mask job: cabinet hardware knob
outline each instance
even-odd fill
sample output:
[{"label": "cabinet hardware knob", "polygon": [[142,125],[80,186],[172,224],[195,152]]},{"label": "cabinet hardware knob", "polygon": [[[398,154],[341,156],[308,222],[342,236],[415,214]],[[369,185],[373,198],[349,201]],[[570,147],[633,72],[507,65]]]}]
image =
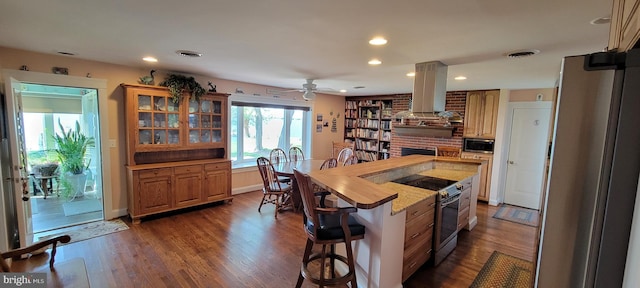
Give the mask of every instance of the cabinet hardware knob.
[{"label": "cabinet hardware knob", "polygon": [[434,223],[430,223],[428,227],[429,228],[433,227],[434,225]]},{"label": "cabinet hardware knob", "polygon": [[420,235],[419,231],[418,233],[413,234],[410,238],[413,239]]}]

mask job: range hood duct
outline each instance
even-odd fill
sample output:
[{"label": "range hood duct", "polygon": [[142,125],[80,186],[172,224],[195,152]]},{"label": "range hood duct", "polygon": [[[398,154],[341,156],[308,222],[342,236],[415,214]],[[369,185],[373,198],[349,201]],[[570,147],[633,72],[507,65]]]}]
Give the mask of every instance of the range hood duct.
[{"label": "range hood duct", "polygon": [[411,111],[415,117],[437,117],[438,112],[445,111],[446,95],[447,65],[437,61],[418,63],[415,66],[415,77],[412,98]]}]

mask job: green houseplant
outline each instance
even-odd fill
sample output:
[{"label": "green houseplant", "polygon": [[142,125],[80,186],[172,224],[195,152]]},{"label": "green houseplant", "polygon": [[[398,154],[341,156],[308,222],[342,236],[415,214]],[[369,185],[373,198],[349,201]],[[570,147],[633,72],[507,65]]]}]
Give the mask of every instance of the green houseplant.
[{"label": "green houseplant", "polygon": [[175,103],[179,103],[181,100],[184,92],[190,92],[193,99],[191,100],[199,101],[200,97],[206,93],[206,90],[196,81],[194,77],[189,77],[182,75],[173,74],[169,74],[167,78],[158,85],[168,87],[170,93],[172,97],[172,101]]},{"label": "green houseplant", "polygon": [[75,129],[70,129],[66,132],[59,120],[59,125],[62,133],[53,136],[57,147],[56,151],[60,164],[63,187],[67,188],[64,194],[68,197],[82,197],[84,193],[85,184],[87,176],[85,172],[88,168],[90,161],[85,160],[87,148],[95,144],[94,138],[86,135],[80,132],[80,126],[77,120],[75,124]]}]

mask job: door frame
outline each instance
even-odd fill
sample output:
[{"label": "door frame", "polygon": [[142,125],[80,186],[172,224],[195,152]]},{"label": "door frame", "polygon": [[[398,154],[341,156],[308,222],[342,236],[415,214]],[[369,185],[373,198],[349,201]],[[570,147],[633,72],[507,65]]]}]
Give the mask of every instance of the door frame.
[{"label": "door frame", "polygon": [[[111,148],[109,136],[108,106],[107,79],[88,78],[82,77],[17,70],[3,69],[2,72],[5,91],[12,78],[20,82],[25,82],[45,85],[77,87],[95,89],[98,93],[98,110],[100,117],[99,125],[100,129],[100,139],[102,163],[102,183],[104,207],[103,211],[104,219],[112,219],[119,216],[117,212],[113,210],[112,187],[111,181],[107,181],[111,178]],[[5,93],[7,97],[13,97],[13,94]]]},{"label": "door frame", "polygon": [[[516,102],[509,102],[508,105],[505,117],[504,151],[503,163],[499,164],[507,169],[501,169],[499,177],[500,181],[499,186],[503,189],[499,189],[497,197],[497,204],[504,203],[506,187],[508,165],[507,164],[511,141],[511,132],[513,124],[513,115],[515,109],[550,109],[549,120],[550,125],[547,132],[551,131],[553,123],[553,101],[521,101]],[[545,155],[547,155],[549,148],[547,144],[545,150]],[[542,189],[544,187],[544,182],[545,178],[543,177]],[[541,194],[540,202],[541,200],[545,196]],[[494,161],[494,167],[496,164]]]}]

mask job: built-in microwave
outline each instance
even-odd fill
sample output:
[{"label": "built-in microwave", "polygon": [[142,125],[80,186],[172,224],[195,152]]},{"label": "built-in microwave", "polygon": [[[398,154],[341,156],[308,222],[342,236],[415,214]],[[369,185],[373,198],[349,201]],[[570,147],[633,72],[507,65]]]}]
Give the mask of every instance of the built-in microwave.
[{"label": "built-in microwave", "polygon": [[491,139],[466,138],[463,138],[463,151],[468,152],[482,153],[486,153],[493,154],[494,148],[494,144],[495,140]]}]

